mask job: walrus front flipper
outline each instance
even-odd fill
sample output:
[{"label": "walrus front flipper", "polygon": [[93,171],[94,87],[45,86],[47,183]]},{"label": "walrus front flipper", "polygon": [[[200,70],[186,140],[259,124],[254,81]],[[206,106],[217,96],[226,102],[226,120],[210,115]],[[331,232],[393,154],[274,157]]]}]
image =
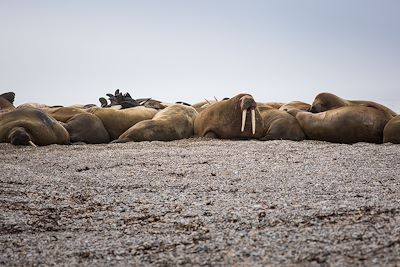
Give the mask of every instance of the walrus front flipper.
[{"label": "walrus front flipper", "polygon": [[208,131],[204,136],[206,138],[210,138],[217,139],[218,137],[216,133],[212,131]]}]

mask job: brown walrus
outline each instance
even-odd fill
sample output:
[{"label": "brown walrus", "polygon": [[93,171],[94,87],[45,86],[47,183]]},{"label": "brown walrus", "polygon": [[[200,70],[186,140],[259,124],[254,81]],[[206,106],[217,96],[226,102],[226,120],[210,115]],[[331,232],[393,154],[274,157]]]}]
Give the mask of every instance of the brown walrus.
[{"label": "brown walrus", "polygon": [[392,118],[391,115],[377,108],[356,105],[354,106],[347,106],[319,113],[312,113],[304,111],[289,111],[290,114],[294,114],[304,132],[309,139],[333,142],[338,143],[350,143],[363,142],[382,143],[383,137],[383,130],[387,122]]},{"label": "brown walrus", "polygon": [[0,142],[9,142],[15,145],[39,145],[41,146],[53,144],[69,144],[70,140],[68,132],[61,124],[44,112],[39,109],[27,107],[25,108],[19,108],[9,112],[0,114]]},{"label": "brown walrus", "polygon": [[257,139],[261,137],[263,133],[263,125],[261,116],[256,103],[252,96],[248,94],[240,94],[229,99],[216,102],[200,112],[195,121],[194,127],[195,135],[202,137],[206,137],[226,139],[246,139],[253,138]]},{"label": "brown walrus", "polygon": [[110,137],[102,122],[98,117],[91,113],[85,111],[85,109],[74,107],[68,106],[70,107],[54,107],[44,108],[41,110],[45,111],[52,117],[61,123],[67,130],[70,136],[71,143],[75,143],[80,142],[91,144],[107,143],[110,141]]},{"label": "brown walrus", "polygon": [[103,124],[110,136],[110,140],[118,139],[118,137],[132,126],[141,121],[145,120],[152,119],[157,112],[155,109],[138,106],[138,107],[129,108],[120,110],[116,110],[108,108],[90,108],[86,110],[100,118]]},{"label": "brown walrus", "polygon": [[77,114],[62,124],[68,132],[70,136],[70,141],[73,143],[81,142],[89,144],[96,144],[107,143],[110,141],[110,137],[102,122],[98,117],[93,114],[89,113],[80,113],[82,114]]},{"label": "brown walrus", "polygon": [[263,137],[259,140],[280,140],[278,139],[287,140],[300,141],[305,139],[306,137],[303,131],[295,117],[285,111],[274,109],[261,109],[260,113],[263,120],[263,126],[264,130]]},{"label": "brown walrus", "polygon": [[319,93],[315,98],[313,102],[309,111],[313,113],[323,112],[329,110],[341,107],[348,106],[361,105],[369,107],[374,107],[396,117],[397,113],[383,105],[372,101],[354,100],[347,100],[330,93]]},{"label": "brown walrus", "polygon": [[116,140],[112,143],[117,143],[135,141],[169,141],[182,139],[192,137],[193,135],[193,128],[194,120],[198,113],[193,107],[183,105],[179,104],[175,104],[164,109],[156,114],[152,119],[139,122],[130,128],[125,132]]},{"label": "brown walrus", "polygon": [[396,144],[400,144],[400,115],[398,115],[390,120],[386,125],[384,128],[383,133],[383,142],[390,142]]},{"label": "brown walrus", "polygon": [[0,112],[7,112],[15,109],[15,107],[13,104],[15,97],[15,93],[11,92],[7,92],[0,95]]}]

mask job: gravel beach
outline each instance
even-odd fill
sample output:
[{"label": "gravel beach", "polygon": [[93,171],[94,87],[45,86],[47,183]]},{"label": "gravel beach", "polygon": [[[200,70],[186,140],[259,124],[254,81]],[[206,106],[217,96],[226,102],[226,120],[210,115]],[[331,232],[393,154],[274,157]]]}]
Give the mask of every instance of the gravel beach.
[{"label": "gravel beach", "polygon": [[312,141],[235,141],[194,139],[169,142],[146,142],[121,144],[30,147],[16,147],[9,144],[0,144],[0,266],[109,266],[120,265],[141,266],[145,265],[168,266],[178,265],[233,266],[263,266],[267,265],[300,266],[341,266],[352,265],[375,266],[400,266],[400,146],[389,144],[380,145],[363,143],[349,145]]}]

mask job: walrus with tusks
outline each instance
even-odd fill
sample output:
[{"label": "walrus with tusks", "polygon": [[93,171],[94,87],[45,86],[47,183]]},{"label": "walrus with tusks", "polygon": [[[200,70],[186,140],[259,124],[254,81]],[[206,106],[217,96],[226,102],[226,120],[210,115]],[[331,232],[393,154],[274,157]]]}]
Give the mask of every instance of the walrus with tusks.
[{"label": "walrus with tusks", "polygon": [[386,125],[383,131],[383,142],[389,142],[395,144],[400,144],[400,115],[398,115],[390,120]]},{"label": "walrus with tusks", "polygon": [[385,106],[378,103],[372,101],[354,100],[347,100],[339,97],[333,94],[324,92],[317,95],[314,100],[309,111],[313,113],[317,113],[342,107],[347,106],[351,106],[360,105],[370,107],[374,107],[377,109],[381,110],[386,113],[391,115],[393,117],[397,115],[397,113]]},{"label": "walrus with tusks", "polygon": [[391,115],[377,108],[373,107],[357,106],[347,106],[319,113],[311,113],[306,111],[294,110],[288,112],[293,115],[294,115],[302,128],[308,139],[332,142],[337,143],[348,143],[348,144],[360,142],[382,143],[383,139],[383,130],[387,122],[392,118]]},{"label": "walrus with tusks", "polygon": [[15,145],[32,145],[34,146],[39,145],[41,146],[53,144],[70,144],[70,139],[67,130],[57,121],[41,110],[39,109],[28,107],[23,108],[19,108],[9,112],[0,114],[0,142],[9,142]]},{"label": "walrus with tusks", "polygon": [[130,128],[125,132],[116,140],[111,143],[118,143],[134,141],[170,141],[193,137],[193,126],[195,118],[198,114],[196,110],[192,107],[179,104],[175,104],[160,111],[151,119],[139,122]]},{"label": "walrus with tusks", "polygon": [[261,116],[256,103],[252,96],[249,94],[239,94],[226,100],[216,102],[200,112],[195,121],[194,128],[196,136],[205,137],[227,139],[259,139],[263,133],[263,125]]}]

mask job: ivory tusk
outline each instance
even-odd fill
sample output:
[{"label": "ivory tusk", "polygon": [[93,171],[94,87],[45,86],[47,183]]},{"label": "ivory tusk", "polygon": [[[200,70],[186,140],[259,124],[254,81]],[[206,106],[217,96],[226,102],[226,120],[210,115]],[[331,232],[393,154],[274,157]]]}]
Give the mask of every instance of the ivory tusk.
[{"label": "ivory tusk", "polygon": [[34,147],[36,147],[38,146],[31,141],[28,141],[28,144]]},{"label": "ivory tusk", "polygon": [[246,122],[247,110],[243,110],[242,113],[242,119],[241,132],[244,132],[244,130]]},{"label": "ivory tusk", "polygon": [[256,123],[255,110],[253,109],[251,110],[251,114],[252,130],[252,134],[254,135],[256,131]]}]

